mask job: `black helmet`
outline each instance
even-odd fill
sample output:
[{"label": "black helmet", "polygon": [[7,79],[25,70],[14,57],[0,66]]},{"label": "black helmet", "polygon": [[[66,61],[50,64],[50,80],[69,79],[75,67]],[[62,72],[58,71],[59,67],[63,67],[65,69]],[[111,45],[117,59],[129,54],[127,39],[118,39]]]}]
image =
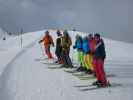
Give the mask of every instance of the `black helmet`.
[{"label": "black helmet", "polygon": [[93,34],[89,34],[88,37],[93,37]]},{"label": "black helmet", "polygon": [[60,30],[57,30],[57,35],[60,36],[61,36],[61,34]]},{"label": "black helmet", "polygon": [[96,37],[100,38],[100,34],[98,33],[97,33],[93,36]]},{"label": "black helmet", "polygon": [[49,34],[49,31],[45,31],[45,34]]},{"label": "black helmet", "polygon": [[68,34],[68,31],[66,30],[64,30],[63,34]]}]

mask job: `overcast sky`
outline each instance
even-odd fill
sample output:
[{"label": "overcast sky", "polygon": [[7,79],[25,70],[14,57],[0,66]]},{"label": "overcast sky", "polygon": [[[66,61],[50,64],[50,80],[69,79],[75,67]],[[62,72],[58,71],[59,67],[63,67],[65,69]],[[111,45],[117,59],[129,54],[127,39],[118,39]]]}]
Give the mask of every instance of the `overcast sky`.
[{"label": "overcast sky", "polygon": [[133,42],[133,38],[132,40],[133,34],[133,0],[0,0],[0,27],[1,27],[5,30],[7,30],[13,32],[19,31],[21,27],[23,28],[25,32],[41,30],[47,28],[55,28],[72,29],[74,26],[77,30],[81,31],[86,32],[103,32],[102,35],[113,39],[128,41]]}]

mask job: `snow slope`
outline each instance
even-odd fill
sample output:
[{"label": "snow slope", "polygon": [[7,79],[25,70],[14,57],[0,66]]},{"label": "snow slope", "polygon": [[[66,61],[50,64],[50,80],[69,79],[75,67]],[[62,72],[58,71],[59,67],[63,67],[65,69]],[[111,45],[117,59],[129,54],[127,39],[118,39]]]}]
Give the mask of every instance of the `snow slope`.
[{"label": "snow slope", "polygon": [[[0,80],[0,100],[82,100],[80,99],[87,100],[108,100],[114,100],[112,99],[121,100],[132,100],[133,82],[133,58],[132,53],[133,49],[133,45],[131,44],[126,43],[107,39],[103,39],[105,40],[106,49],[107,53],[107,59],[105,65],[106,73],[112,75],[112,77],[108,77],[112,84],[113,83],[119,84],[119,85],[115,87],[102,89],[84,91],[79,91],[79,88],[74,87],[77,85],[85,85],[90,84],[94,81],[93,79],[89,80],[80,80],[70,74],[67,73],[62,70],[64,69],[57,69],[53,70],[46,68],[49,66],[53,66],[51,65],[44,64],[41,62],[46,62],[45,60],[40,62],[35,60],[39,58],[39,59],[43,57],[42,49],[38,43],[37,42],[43,34],[44,31],[39,31],[41,32],[36,32],[30,33],[23,35],[23,48],[20,47],[20,41],[19,43],[20,37],[17,37],[11,38],[4,43],[0,43],[0,48],[4,48],[5,50],[0,51],[0,66]],[[81,34],[83,33],[77,32],[73,32],[69,31],[70,34],[74,44],[74,38],[77,33]],[[75,58],[75,53],[77,53],[71,49],[71,56],[73,60],[77,60]],[[55,30],[50,30],[50,32],[54,38],[54,42],[56,38]],[[52,51],[54,55],[54,49],[56,49],[52,47]]]},{"label": "snow slope", "polygon": [[2,38],[4,33],[4,32],[0,27],[0,38]]},{"label": "snow slope", "polygon": [[24,37],[22,35],[23,40],[22,47],[21,46],[21,36],[18,36],[9,38],[5,41],[0,41],[0,76],[1,74],[2,73],[4,69],[8,64],[9,63],[15,58],[16,58],[17,54],[19,54],[22,50],[27,49],[27,47],[31,45],[38,40],[38,38],[42,37],[42,35],[43,31],[39,31],[41,32],[37,32],[37,34],[33,32],[25,34]]},{"label": "snow slope", "polygon": [[6,33],[8,32],[5,32],[1,27],[0,30],[0,40],[4,37],[8,37],[10,36]]}]

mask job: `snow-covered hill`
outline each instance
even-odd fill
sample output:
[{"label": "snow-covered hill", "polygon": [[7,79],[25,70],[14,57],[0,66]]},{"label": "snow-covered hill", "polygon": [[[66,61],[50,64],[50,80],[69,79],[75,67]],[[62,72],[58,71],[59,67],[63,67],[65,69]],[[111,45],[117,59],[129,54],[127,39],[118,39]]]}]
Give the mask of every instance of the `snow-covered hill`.
[{"label": "snow-covered hill", "polygon": [[[21,37],[17,36],[9,39],[1,43],[0,44],[0,48],[4,48],[5,49],[0,49],[0,100],[82,100],[80,99],[87,100],[91,99],[96,100],[114,100],[112,99],[121,100],[132,100],[133,96],[132,97],[133,85],[133,57],[132,53],[133,49],[133,44],[126,43],[112,40],[104,38],[105,43],[106,47],[107,57],[105,64],[105,67],[107,75],[111,75],[112,76],[107,78],[113,83],[120,84],[115,87],[109,88],[84,91],[79,91],[79,88],[74,87],[77,85],[86,85],[91,83],[95,80],[92,79],[88,80],[80,80],[77,78],[63,71],[63,69],[57,69],[53,70],[46,68],[49,66],[53,66],[51,65],[43,64],[43,62],[47,62],[45,60],[40,62],[35,60],[42,58],[44,55],[41,47],[38,43],[38,41],[43,35],[45,30],[41,31],[28,33],[22,36],[23,40],[23,44],[22,47],[20,46],[21,42]],[[75,39],[75,35],[78,33],[78,34],[85,35],[84,34],[80,32],[75,32],[69,31],[70,34],[74,43]],[[75,55],[76,51],[74,51],[71,47],[71,57],[75,62]],[[55,42],[56,36],[55,30],[50,30],[50,35],[51,33],[53,37]],[[55,47],[51,47],[53,55],[54,53]]]},{"label": "snow-covered hill", "polygon": [[0,38],[2,38],[5,32],[0,28]]},{"label": "snow-covered hill", "polygon": [[10,36],[6,33],[8,32],[5,32],[1,27],[0,29],[0,40],[4,38],[4,37],[8,37]]}]

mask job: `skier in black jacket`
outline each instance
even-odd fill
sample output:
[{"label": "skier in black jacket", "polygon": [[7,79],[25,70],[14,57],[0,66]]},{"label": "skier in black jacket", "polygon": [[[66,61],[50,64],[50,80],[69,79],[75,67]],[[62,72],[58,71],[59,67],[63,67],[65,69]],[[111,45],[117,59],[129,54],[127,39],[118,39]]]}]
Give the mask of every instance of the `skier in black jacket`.
[{"label": "skier in black jacket", "polygon": [[95,34],[94,38],[96,42],[96,45],[94,53],[94,68],[96,75],[97,81],[93,83],[93,85],[97,85],[99,87],[105,87],[110,85],[108,81],[107,82],[107,78],[104,70],[104,61],[106,57],[105,46],[103,41],[100,37],[100,34],[96,33],[98,34]]},{"label": "skier in black jacket", "polygon": [[55,53],[58,59],[56,62],[56,63],[63,64],[62,55],[61,54],[62,50],[61,41],[62,35],[60,31],[61,30],[57,30],[57,34],[58,38],[56,40],[56,48]]}]

